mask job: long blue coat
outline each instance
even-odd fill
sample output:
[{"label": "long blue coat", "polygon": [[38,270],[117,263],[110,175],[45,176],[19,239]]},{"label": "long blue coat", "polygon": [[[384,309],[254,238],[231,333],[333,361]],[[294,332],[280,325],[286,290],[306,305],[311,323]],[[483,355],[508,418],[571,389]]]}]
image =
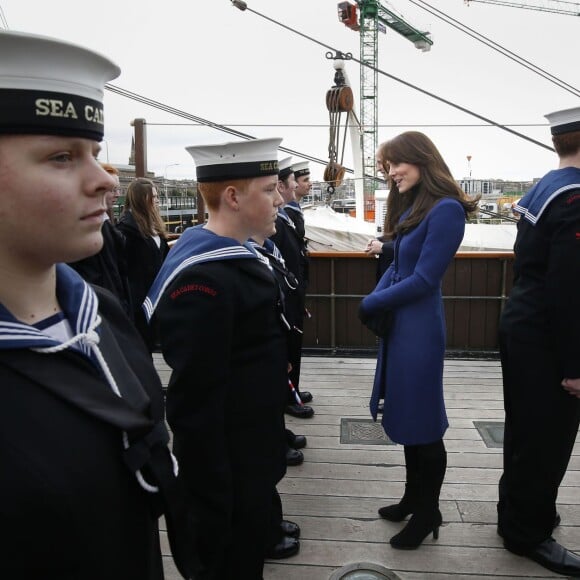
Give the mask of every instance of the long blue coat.
[{"label": "long blue coat", "polygon": [[458,201],[447,198],[437,203],[416,228],[396,240],[395,261],[384,274],[373,292],[363,299],[362,309],[369,314],[392,309],[394,316],[394,324],[387,340],[381,340],[371,401],[371,411],[376,421],[376,402],[384,395],[384,409],[382,424],[388,437],[395,442],[406,445],[426,444],[442,438],[448,426],[443,393],[443,367],[445,347],[445,326],[441,287],[442,278],[462,240],[465,227],[465,211]]}]

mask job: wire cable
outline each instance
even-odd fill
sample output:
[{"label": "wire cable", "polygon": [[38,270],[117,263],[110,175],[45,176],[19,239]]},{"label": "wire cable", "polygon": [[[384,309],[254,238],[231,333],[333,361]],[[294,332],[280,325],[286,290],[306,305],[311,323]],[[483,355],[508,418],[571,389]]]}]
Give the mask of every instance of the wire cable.
[{"label": "wire cable", "polygon": [[[248,140],[256,139],[255,136],[245,133],[186,112],[130,91],[121,87],[107,83],[104,88],[114,93],[157,109],[189,120],[238,137]],[[326,166],[327,161],[301,152],[284,147],[279,147],[279,149],[291,155],[303,158]],[[350,173],[354,173],[353,169],[345,169]]]},{"label": "wire cable", "polygon": [[0,6],[0,20],[6,30],[9,30],[9,26],[3,9],[1,3]]},{"label": "wire cable", "polygon": [[[189,113],[180,110],[160,102],[108,83],[104,86],[108,91],[157,109],[190,120],[192,120],[201,125],[207,126],[226,133],[248,140],[256,139],[256,137],[230,128],[226,126],[210,121]],[[311,155],[285,147],[279,147],[280,150],[294,156],[302,158],[324,166],[328,163],[327,161]],[[379,177],[366,174],[364,177],[354,179],[373,179],[379,184],[386,184],[385,180]],[[354,170],[346,167],[344,169],[346,173],[354,174]],[[156,125],[166,125],[160,123]]]},{"label": "wire cable", "polygon": [[[481,120],[493,126],[523,139],[550,151],[555,151],[552,147],[548,145],[494,121],[467,108],[446,99],[406,81],[358,59],[353,56],[351,60],[371,70],[375,71],[379,74],[417,91],[436,100]],[[335,52],[343,52],[285,24],[278,21],[251,8],[246,5],[244,9],[272,23],[323,47]]]},{"label": "wire cable", "polygon": [[[210,121],[130,91],[109,83],[105,88],[110,91],[126,98],[137,101],[157,109],[215,129],[248,140],[255,139],[256,137],[221,124]],[[353,57],[352,60],[363,66],[375,70],[380,74],[422,93],[485,122],[486,126],[492,126],[503,130],[553,152],[553,148],[545,144],[496,122],[450,101],[423,89],[361,61]],[[340,52],[333,47],[245,6],[245,9],[249,10],[258,16],[323,47],[336,52]],[[284,147],[280,147],[280,150],[292,155],[326,166],[327,162],[317,157]],[[365,178],[372,178],[379,182],[384,182],[379,178],[365,174]],[[352,169],[344,167],[344,170],[350,174],[355,173]]]},{"label": "wire cable", "polygon": [[[534,10],[558,14],[580,16],[580,11],[575,12],[571,10],[566,10],[559,8],[546,6],[526,4],[513,2],[508,2],[504,0],[467,0],[467,4],[471,1],[515,8],[520,8],[530,10]],[[568,2],[564,0],[554,0],[559,4],[566,4],[576,6],[578,11],[580,6],[577,2]]]},{"label": "wire cable", "polygon": [[[377,124],[377,127],[386,128],[406,128],[410,127],[415,128],[425,127],[436,128],[493,128],[488,123],[470,124],[459,124],[455,123],[451,124],[405,123],[397,124]],[[282,128],[328,128],[328,124],[301,124],[293,123],[289,124],[269,123],[224,123],[223,125],[230,127],[259,127]],[[147,125],[154,126],[206,126],[202,123],[172,123],[150,122],[148,120]],[[504,126],[511,127],[549,127],[548,123],[527,123],[519,124],[505,123]],[[346,125],[347,129],[353,127],[358,128],[361,126],[357,123],[350,125]]]},{"label": "wire cable", "polygon": [[580,97],[580,90],[531,62],[527,60],[464,24],[423,0],[409,0],[410,3],[424,10],[479,42],[485,45],[534,73],[572,94]]}]

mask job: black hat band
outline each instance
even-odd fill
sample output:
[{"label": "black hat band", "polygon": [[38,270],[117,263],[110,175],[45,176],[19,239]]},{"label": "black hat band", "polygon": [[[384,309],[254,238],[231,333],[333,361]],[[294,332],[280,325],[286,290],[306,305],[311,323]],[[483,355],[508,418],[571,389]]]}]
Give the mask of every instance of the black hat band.
[{"label": "black hat band", "polygon": [[220,182],[235,179],[241,179],[259,177],[263,176],[278,175],[278,160],[268,160],[270,161],[234,163],[229,163],[200,166],[196,168],[197,181],[201,183],[206,182]]},{"label": "black hat band", "polygon": [[287,167],[289,168],[281,169],[278,174],[279,180],[284,180],[288,177],[293,173],[294,173],[291,167]]},{"label": "black hat band", "polygon": [[102,140],[104,133],[104,123],[103,106],[101,102],[81,96],[41,90],[9,89],[0,88],[0,134],[42,134],[61,135],[86,138],[98,141]]},{"label": "black hat band", "polygon": [[304,169],[302,170],[294,171],[295,177],[297,178],[301,177],[305,175],[310,175],[310,170],[308,169]]},{"label": "black hat band", "polygon": [[551,129],[551,134],[556,135],[573,132],[580,131],[580,121],[573,122],[560,125],[554,126]]}]

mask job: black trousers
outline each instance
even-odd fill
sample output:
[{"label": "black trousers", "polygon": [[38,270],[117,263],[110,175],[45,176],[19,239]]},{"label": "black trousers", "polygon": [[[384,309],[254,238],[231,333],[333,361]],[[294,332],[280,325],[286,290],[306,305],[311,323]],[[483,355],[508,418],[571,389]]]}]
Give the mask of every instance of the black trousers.
[{"label": "black trousers", "polygon": [[[289,361],[292,365],[292,369],[289,374],[290,379],[297,392],[300,392],[299,386],[300,376],[302,345],[303,340],[301,334],[294,330],[289,334],[288,343],[288,355]],[[291,404],[295,404],[296,402],[290,391],[289,399]]]},{"label": "black trousers", "polygon": [[551,536],[556,512],[556,500],[559,487],[567,469],[580,421],[580,399],[569,395],[561,386],[562,376],[556,356],[544,345],[523,343],[503,333],[500,337],[500,349],[503,377],[505,417],[504,450],[504,471],[499,483],[498,527],[505,540],[520,549],[532,548]]},{"label": "black trousers", "polygon": [[282,540],[283,534],[281,526],[283,518],[282,504],[280,496],[276,488],[274,488],[272,495],[272,504],[271,508],[269,530],[267,540],[267,550],[271,550],[275,546]]},{"label": "black trousers", "polygon": [[[303,335],[305,304],[305,297],[301,294],[297,293],[290,296],[287,302],[287,307],[292,313],[290,317],[291,323],[297,328],[290,331],[288,335],[288,359],[292,366],[289,376],[296,391],[299,392],[300,375]],[[296,402],[290,391],[289,396],[289,404],[295,404]]]}]

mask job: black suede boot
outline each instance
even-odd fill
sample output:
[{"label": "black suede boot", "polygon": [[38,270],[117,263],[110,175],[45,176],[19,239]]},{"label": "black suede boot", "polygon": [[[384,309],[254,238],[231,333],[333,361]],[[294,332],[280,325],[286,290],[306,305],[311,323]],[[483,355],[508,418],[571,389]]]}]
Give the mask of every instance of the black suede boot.
[{"label": "black suede boot", "polygon": [[430,444],[416,446],[417,452],[418,493],[416,500],[415,509],[411,518],[403,530],[391,538],[390,543],[396,549],[417,549],[427,536],[432,532],[434,539],[438,538],[439,528],[442,522],[442,517],[439,507],[439,496],[446,469],[446,453],[443,440]]},{"label": "black suede boot", "polygon": [[378,512],[381,517],[390,521],[399,522],[403,520],[414,511],[416,500],[418,481],[416,454],[417,446],[404,446],[406,476],[405,491],[403,496],[399,503],[386,506],[379,508]]}]

